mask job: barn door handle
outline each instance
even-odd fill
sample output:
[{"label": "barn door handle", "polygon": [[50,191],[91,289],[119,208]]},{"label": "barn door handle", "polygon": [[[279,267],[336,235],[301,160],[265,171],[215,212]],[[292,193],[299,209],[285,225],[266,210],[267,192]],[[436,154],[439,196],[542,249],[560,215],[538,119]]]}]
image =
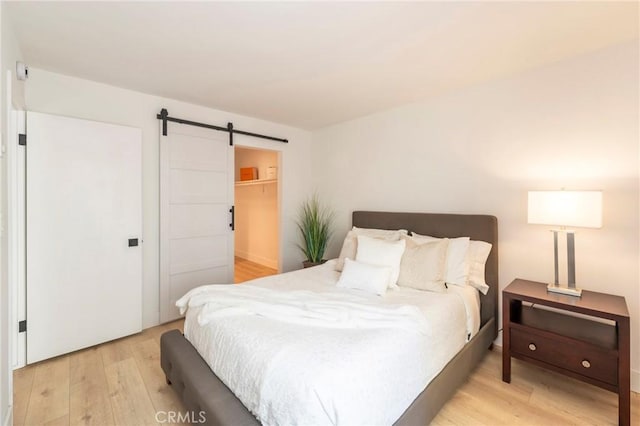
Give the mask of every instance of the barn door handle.
[{"label": "barn door handle", "polygon": [[233,205],[229,211],[231,214],[231,222],[229,225],[232,231],[236,230],[235,229],[235,208]]}]

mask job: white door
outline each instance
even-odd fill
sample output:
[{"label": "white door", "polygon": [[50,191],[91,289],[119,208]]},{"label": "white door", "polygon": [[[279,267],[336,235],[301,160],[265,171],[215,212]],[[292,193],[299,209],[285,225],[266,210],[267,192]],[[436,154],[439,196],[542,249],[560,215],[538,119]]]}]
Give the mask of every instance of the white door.
[{"label": "white door", "polygon": [[161,323],[180,317],[175,302],[189,290],[200,285],[220,283],[233,283],[234,263],[233,232],[231,228],[234,181],[234,148],[229,146],[229,133],[169,122],[167,136],[160,136],[160,314]]},{"label": "white door", "polygon": [[27,112],[27,171],[26,176],[27,198],[27,362],[31,363],[134,333],[140,332],[142,324],[142,253],[140,244],[133,244],[142,237],[141,180],[141,129],[70,118]]}]

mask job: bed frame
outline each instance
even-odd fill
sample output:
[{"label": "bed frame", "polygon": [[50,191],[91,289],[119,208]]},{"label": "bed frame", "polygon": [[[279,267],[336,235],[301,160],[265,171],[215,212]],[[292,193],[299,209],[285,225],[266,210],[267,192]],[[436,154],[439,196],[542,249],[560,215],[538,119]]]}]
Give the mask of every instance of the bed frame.
[{"label": "bed frame", "polygon": [[[486,264],[486,281],[490,288],[486,296],[481,294],[481,326],[479,331],[428,385],[397,421],[394,425],[426,425],[435,417],[440,409],[467,378],[490,349],[498,333],[498,239],[497,220],[494,216],[476,215],[415,213],[398,213],[355,211],[352,217],[353,225],[358,227],[384,229],[405,229],[420,234],[441,237],[455,237],[466,236],[491,243],[493,247]],[[186,408],[197,415],[201,411],[206,412],[206,424],[235,426],[258,425],[258,421],[212,371],[193,346],[187,341],[179,330],[173,330],[161,335],[161,366],[169,383],[180,396]]]}]

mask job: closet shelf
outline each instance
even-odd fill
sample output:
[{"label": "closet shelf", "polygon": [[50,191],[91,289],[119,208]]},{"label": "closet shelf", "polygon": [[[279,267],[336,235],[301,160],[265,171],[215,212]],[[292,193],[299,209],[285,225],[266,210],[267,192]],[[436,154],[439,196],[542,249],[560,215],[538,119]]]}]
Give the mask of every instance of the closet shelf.
[{"label": "closet shelf", "polygon": [[262,184],[267,184],[276,183],[278,179],[258,179],[256,180],[240,181],[236,181],[235,184],[236,188],[238,186],[246,186]]}]

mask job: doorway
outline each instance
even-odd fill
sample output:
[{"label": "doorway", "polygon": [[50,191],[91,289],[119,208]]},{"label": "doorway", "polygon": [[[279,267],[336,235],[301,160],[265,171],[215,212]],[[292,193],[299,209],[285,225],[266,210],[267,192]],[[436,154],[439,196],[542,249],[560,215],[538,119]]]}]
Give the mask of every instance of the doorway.
[{"label": "doorway", "polygon": [[235,269],[234,282],[239,283],[266,276],[277,274],[279,266],[280,241],[279,218],[280,202],[279,189],[280,153],[277,151],[235,146],[235,189],[234,194],[235,216]]}]

